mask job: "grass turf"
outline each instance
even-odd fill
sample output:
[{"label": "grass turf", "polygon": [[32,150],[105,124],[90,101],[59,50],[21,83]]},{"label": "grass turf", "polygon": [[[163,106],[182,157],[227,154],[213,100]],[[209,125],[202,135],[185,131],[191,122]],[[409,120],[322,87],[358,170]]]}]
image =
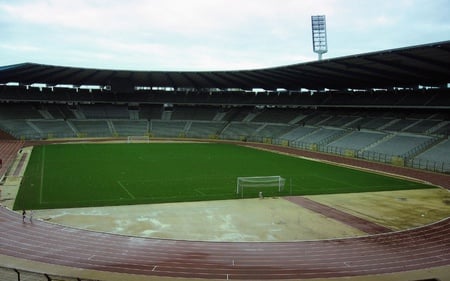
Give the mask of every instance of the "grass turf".
[{"label": "grass turf", "polygon": [[275,187],[267,188],[245,188],[244,197],[257,197],[260,190],[267,196],[302,195],[378,191],[406,189],[428,188],[432,186],[381,175],[258,150],[230,144],[187,143],[153,143],[151,144],[65,144],[38,146],[34,148],[14,205],[14,209],[41,209],[134,204],[228,199],[241,198],[236,192],[236,179],[240,176],[266,176],[279,175],[287,179],[283,192],[278,193]]}]

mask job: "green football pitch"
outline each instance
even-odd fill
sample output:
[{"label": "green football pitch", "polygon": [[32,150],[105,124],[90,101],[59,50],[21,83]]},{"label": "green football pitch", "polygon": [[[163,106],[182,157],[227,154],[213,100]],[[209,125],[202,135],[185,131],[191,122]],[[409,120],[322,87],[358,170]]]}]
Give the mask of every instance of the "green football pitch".
[{"label": "green football pitch", "polygon": [[14,209],[41,209],[155,203],[228,199],[242,198],[242,194],[236,194],[236,177],[265,176],[280,176],[286,179],[284,189],[280,192],[274,187],[248,188],[244,190],[244,198],[257,197],[260,190],[266,196],[306,195],[428,188],[432,186],[387,176],[264,151],[231,144],[207,143],[152,143],[150,144],[63,144],[39,146],[34,147],[33,151],[14,204]]}]

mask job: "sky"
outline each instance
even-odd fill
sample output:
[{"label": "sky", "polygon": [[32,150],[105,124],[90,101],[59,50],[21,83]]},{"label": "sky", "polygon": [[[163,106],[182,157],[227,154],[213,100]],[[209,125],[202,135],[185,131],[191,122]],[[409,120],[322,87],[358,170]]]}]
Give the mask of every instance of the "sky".
[{"label": "sky", "polygon": [[322,56],[325,59],[450,40],[450,0],[230,0],[0,0],[0,66],[29,62],[54,65],[109,69],[180,71],[202,71],[256,69],[294,64],[318,60],[312,49],[311,15],[326,15],[328,52]]}]

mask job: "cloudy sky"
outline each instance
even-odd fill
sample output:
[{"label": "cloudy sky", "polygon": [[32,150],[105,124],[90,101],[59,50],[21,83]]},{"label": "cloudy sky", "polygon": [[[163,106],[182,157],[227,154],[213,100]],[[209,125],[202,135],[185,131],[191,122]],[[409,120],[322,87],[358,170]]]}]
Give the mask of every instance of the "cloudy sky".
[{"label": "cloudy sky", "polygon": [[450,40],[450,0],[231,0],[23,0],[0,0],[0,66],[25,62],[95,68],[144,70],[223,70],[252,69],[285,65],[316,60],[317,56],[312,50],[311,27],[311,15],[327,15],[328,52],[323,59],[441,41]]}]

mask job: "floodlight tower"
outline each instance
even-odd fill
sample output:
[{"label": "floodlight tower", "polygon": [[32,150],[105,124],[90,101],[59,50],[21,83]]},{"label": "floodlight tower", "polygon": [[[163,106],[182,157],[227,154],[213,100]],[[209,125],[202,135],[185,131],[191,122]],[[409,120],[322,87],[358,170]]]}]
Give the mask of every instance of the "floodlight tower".
[{"label": "floodlight tower", "polygon": [[318,60],[322,60],[322,54],[326,53],[328,51],[327,46],[326,24],[326,20],[325,15],[319,15],[315,16],[311,16],[312,29],[313,51],[318,54]]}]

